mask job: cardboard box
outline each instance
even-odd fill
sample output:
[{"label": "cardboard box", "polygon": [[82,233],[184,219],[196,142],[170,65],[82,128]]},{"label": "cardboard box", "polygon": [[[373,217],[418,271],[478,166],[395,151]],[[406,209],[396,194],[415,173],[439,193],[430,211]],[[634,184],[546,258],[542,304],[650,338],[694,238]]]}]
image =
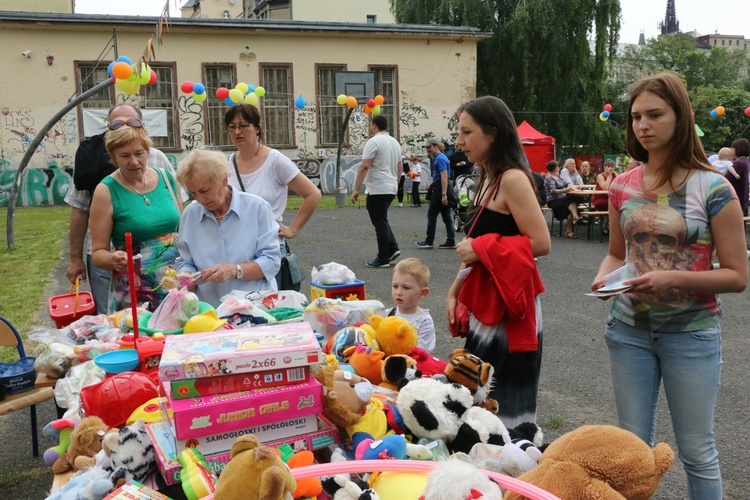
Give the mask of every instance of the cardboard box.
[{"label": "cardboard box", "polygon": [[130,480],[106,496],[103,500],[171,500],[170,498],[151,488],[133,480]]},{"label": "cardboard box", "polygon": [[[317,415],[317,430],[312,432],[275,441],[264,442],[267,446],[278,447],[284,444],[289,444],[295,452],[307,449],[312,451],[334,445],[338,443],[338,429],[321,415]],[[169,448],[172,439],[155,437],[155,433],[162,434],[172,431],[169,425],[154,428],[155,424],[147,424],[146,428],[152,438],[154,445],[157,466],[167,484],[171,485],[180,483],[180,474],[181,468],[174,451]],[[205,456],[209,468],[218,476],[230,459],[230,452],[225,452],[216,454]]]},{"label": "cardboard box", "polygon": [[249,390],[255,389],[288,385],[305,381],[309,379],[309,366],[302,367],[264,371],[252,373],[244,373],[202,378],[170,381],[171,395],[174,400]]},{"label": "cardboard box", "polygon": [[252,328],[185,335],[173,335],[167,336],[159,368],[160,381],[167,381],[219,376],[240,373],[247,373],[307,366],[319,363],[324,357],[310,324],[303,322],[256,326]]},{"label": "cardboard box", "polygon": [[307,382],[300,384],[178,400],[171,399],[169,383],[162,383],[168,402],[173,411],[172,419],[176,437],[182,440],[232,431],[293,418],[314,413],[322,413],[322,386],[314,376],[310,376]]}]

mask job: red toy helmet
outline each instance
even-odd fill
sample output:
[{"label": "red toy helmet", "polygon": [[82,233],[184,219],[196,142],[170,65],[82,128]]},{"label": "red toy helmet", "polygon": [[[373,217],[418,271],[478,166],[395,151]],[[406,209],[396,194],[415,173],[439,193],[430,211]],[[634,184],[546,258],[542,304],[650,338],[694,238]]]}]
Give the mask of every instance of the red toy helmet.
[{"label": "red toy helmet", "polygon": [[125,424],[129,416],[140,406],[151,399],[158,396],[158,390],[156,384],[145,374],[138,372],[124,372],[110,377],[99,383],[84,387],[80,392],[81,406],[86,416],[98,416],[110,427],[119,427]]}]

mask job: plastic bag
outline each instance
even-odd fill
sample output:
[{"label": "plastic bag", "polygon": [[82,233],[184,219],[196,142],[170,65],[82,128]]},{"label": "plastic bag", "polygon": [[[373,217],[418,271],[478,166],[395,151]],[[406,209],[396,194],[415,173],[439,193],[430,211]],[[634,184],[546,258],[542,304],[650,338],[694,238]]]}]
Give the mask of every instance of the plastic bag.
[{"label": "plastic bag", "polygon": [[243,299],[250,300],[255,306],[267,311],[282,307],[288,307],[298,309],[302,312],[309,304],[307,297],[303,294],[292,290],[272,291],[260,291],[250,292],[239,290],[235,290],[221,299],[225,300],[231,295]]},{"label": "plastic bag", "polygon": [[311,274],[311,281],[317,283],[327,285],[353,283],[356,279],[355,274],[347,266],[333,262],[314,267]]},{"label": "plastic bag", "polygon": [[73,365],[79,362],[72,346],[66,343],[54,342],[41,344],[35,349],[36,360],[34,364],[34,368],[36,372],[45,374],[52,379],[58,379],[64,377]]},{"label": "plastic bag", "polygon": [[261,308],[255,306],[252,301],[231,294],[224,297],[222,302],[216,310],[217,316],[222,319],[227,319],[227,323],[234,327],[248,327],[257,324],[269,324],[276,323],[276,319]]},{"label": "plastic bag", "polygon": [[180,289],[174,289],[170,291],[148,320],[148,329],[167,331],[177,330],[184,327],[185,323],[191,318],[199,313],[199,301],[197,295],[184,288]]},{"label": "plastic bag", "polygon": [[79,395],[82,388],[86,386],[100,382],[105,378],[106,373],[93,362],[90,361],[73,366],[63,379],[58,380],[54,388],[54,393],[57,404],[61,407],[69,409],[65,414],[66,418],[77,415],[79,407]]},{"label": "plastic bag", "polygon": [[309,322],[315,331],[324,335],[324,344],[338,331],[343,328],[354,325],[359,322],[368,322],[369,317],[375,314],[385,316],[385,308],[381,302],[374,300],[350,301],[320,297],[309,304],[303,316],[303,320]]},{"label": "plastic bag", "polygon": [[103,339],[112,334],[112,326],[107,315],[102,314],[93,316],[84,316],[60,330],[74,342],[77,344],[82,344],[91,339]]}]

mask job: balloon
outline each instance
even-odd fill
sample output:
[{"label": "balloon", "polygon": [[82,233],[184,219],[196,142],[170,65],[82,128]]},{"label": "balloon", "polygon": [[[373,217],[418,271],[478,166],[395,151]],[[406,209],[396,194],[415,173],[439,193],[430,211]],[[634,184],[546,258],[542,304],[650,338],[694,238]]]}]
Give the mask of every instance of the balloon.
[{"label": "balloon", "polygon": [[347,97],[345,94],[341,94],[337,96],[337,102],[339,105],[343,105],[346,104]]},{"label": "balloon", "polygon": [[238,89],[235,88],[230,90],[228,95],[230,100],[234,103],[238,103],[242,102],[244,94]]},{"label": "balloon", "polygon": [[183,93],[192,93],[194,90],[194,83],[190,81],[186,81],[182,83],[180,88]]},{"label": "balloon", "polygon": [[709,114],[712,119],[714,119],[718,117],[718,114],[716,109],[712,109]]},{"label": "balloon", "polygon": [[248,91],[248,85],[245,83],[239,82],[235,87],[235,89],[239,90],[243,95],[247,93]]},{"label": "balloon", "polygon": [[257,106],[259,101],[259,99],[256,93],[252,92],[244,96],[244,101],[245,103],[250,105]]},{"label": "balloon", "polygon": [[116,61],[112,61],[108,66],[108,70],[107,68],[108,75],[110,78],[114,76],[113,72],[113,68],[116,63]]},{"label": "balloon", "polygon": [[207,93],[204,92],[200,94],[196,94],[194,91],[193,95],[193,99],[198,103],[201,103],[205,101],[207,96]]},{"label": "balloon", "polygon": [[129,95],[133,95],[137,94],[140,88],[140,84],[136,80],[132,79],[120,79],[118,78],[115,83],[116,87],[122,91]]},{"label": "balloon", "polygon": [[121,56],[119,56],[116,60],[116,62],[124,62],[129,66],[133,64],[131,59],[127,56],[123,55]]},{"label": "balloon", "polygon": [[254,93],[259,97],[263,97],[264,96],[266,92],[264,88],[260,86],[259,86],[254,89]]},{"label": "balloon", "polygon": [[381,95],[376,95],[374,99],[376,106],[377,106],[381,105],[384,101],[384,97]]},{"label": "balloon", "polygon": [[602,111],[601,115],[606,118],[609,118],[610,114],[610,112],[606,110]]},{"label": "balloon", "polygon": [[228,97],[229,91],[227,88],[223,87],[219,87],[216,91],[215,96],[219,99],[225,99]]},{"label": "balloon", "polygon": [[236,103],[232,101],[229,97],[226,97],[225,100],[225,104],[230,107],[234,106]]},{"label": "balloon", "polygon": [[246,94],[248,94],[255,91],[255,87],[253,85],[249,84],[247,84],[248,90],[247,89]]},{"label": "balloon", "polygon": [[744,111],[744,113],[746,116],[750,116],[750,107],[747,107]]},{"label": "balloon", "polygon": [[367,105],[365,105],[364,110],[365,113],[367,114],[371,114],[373,108]]},{"label": "balloon", "polygon": [[599,119],[602,121],[607,121],[608,119],[608,117],[603,115],[605,114],[604,110],[601,114],[600,112]]},{"label": "balloon", "polygon": [[378,105],[373,98],[366,101],[366,107],[373,108],[377,105]]},{"label": "balloon", "polygon": [[306,103],[306,101],[304,97],[300,95],[295,100],[295,106],[297,109],[301,109],[305,107]]},{"label": "balloon", "polygon": [[150,80],[149,78],[148,85],[152,85],[157,81],[158,77],[157,73],[152,69],[151,68]]},{"label": "balloon", "polygon": [[131,65],[125,62],[120,61],[115,63],[112,69],[113,74],[116,78],[124,80],[131,76],[133,72]]},{"label": "balloon", "polygon": [[355,108],[357,105],[357,100],[356,98],[352,96],[348,96],[346,99],[346,105],[350,108]]},{"label": "balloon", "polygon": [[604,111],[611,112],[612,110],[612,105],[608,103],[603,106]]},{"label": "balloon", "polygon": [[205,94],[205,85],[199,82],[196,82],[193,87],[193,93],[200,95],[201,94]]},{"label": "balloon", "polygon": [[381,110],[380,105],[373,107],[371,114],[374,116],[378,116],[381,112]]},{"label": "balloon", "polygon": [[137,74],[137,79],[138,83],[143,85],[147,84],[150,80],[151,76],[151,68],[145,63],[140,66],[140,70]]},{"label": "balloon", "polygon": [[725,108],[722,106],[718,106],[716,109],[717,114],[719,115],[723,115],[725,112]]}]

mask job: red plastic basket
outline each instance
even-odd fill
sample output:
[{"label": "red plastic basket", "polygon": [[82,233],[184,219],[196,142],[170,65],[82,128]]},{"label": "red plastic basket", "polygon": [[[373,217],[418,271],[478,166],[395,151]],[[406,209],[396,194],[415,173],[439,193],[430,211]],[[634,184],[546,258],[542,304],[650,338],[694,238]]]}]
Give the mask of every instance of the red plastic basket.
[{"label": "red plastic basket", "polygon": [[[63,328],[82,316],[95,314],[96,308],[92,294],[87,291],[79,291],[79,283],[77,279],[75,284],[71,285],[70,292],[66,294],[54,296],[49,299],[49,310],[51,319],[55,322],[57,329]],[[75,286],[75,292],[72,291]]]}]

